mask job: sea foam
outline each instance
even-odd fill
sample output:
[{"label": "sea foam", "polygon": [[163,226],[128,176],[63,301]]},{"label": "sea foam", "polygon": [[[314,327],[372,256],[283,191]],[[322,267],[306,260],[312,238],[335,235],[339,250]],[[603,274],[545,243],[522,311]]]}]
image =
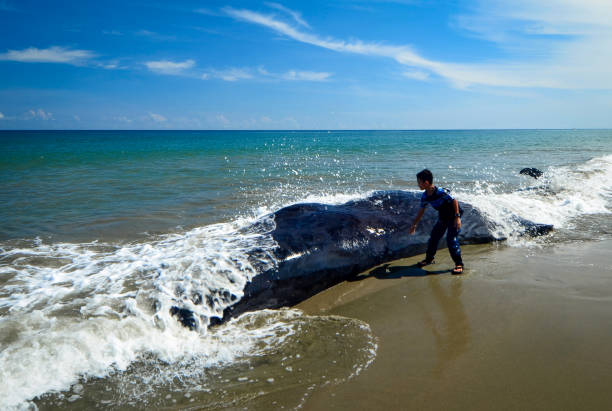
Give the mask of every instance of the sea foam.
[{"label": "sea foam", "polygon": [[[272,267],[275,263],[269,251],[275,245],[269,234],[274,222],[260,225],[262,232],[244,231],[251,221],[240,220],[227,224],[219,224],[195,229],[181,235],[171,235],[156,241],[122,246],[96,243],[76,244],[58,243],[49,245],[38,241],[30,246],[5,250],[0,257],[0,277],[3,283],[0,298],[0,327],[3,337],[3,349],[0,355],[0,397],[5,405],[15,405],[49,391],[66,389],[83,375],[104,376],[111,368],[123,370],[142,353],[153,352],[165,361],[172,362],[187,353],[197,352],[217,361],[230,361],[248,349],[249,340],[220,345],[203,339],[210,318],[221,315],[225,307],[240,298],[245,284],[257,270]],[[178,304],[195,312],[199,332],[190,332],[169,315],[170,308]]]},{"label": "sea foam", "polygon": [[518,235],[516,218],[521,217],[538,223],[551,224],[557,228],[572,228],[573,221],[582,216],[592,214],[608,214],[612,212],[612,155],[592,159],[582,164],[559,167],[552,167],[544,172],[543,176],[536,180],[525,176],[523,185],[509,192],[498,189],[498,185],[479,182],[468,191],[459,189],[457,193],[458,199],[468,202],[476,207],[497,224],[496,236],[508,238],[510,245],[524,245],[528,240]]}]

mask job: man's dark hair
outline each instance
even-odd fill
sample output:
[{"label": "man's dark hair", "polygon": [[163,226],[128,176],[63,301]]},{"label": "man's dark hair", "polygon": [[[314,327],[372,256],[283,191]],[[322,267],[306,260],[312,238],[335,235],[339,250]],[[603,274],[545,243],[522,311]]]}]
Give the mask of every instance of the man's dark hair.
[{"label": "man's dark hair", "polygon": [[422,181],[425,182],[433,183],[433,175],[431,171],[427,169],[425,169],[416,174],[417,179]]}]

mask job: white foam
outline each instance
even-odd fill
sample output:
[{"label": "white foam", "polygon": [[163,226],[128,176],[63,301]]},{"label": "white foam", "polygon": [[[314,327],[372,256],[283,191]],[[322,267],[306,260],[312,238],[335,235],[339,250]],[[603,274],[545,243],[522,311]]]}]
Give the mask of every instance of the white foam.
[{"label": "white foam", "polygon": [[457,197],[473,205],[498,224],[498,236],[508,238],[510,244],[525,243],[515,235],[519,230],[514,216],[519,216],[537,223],[551,224],[557,228],[571,228],[572,221],[578,217],[590,214],[611,214],[610,203],[612,196],[612,155],[590,160],[580,165],[551,168],[538,180],[528,180],[531,185],[511,192],[499,192],[496,186],[481,183],[469,192],[458,192]]},{"label": "white foam", "polygon": [[[60,322],[39,316],[38,322],[27,323],[19,340],[12,343],[0,357],[0,372],[2,408],[17,409],[33,405],[28,400],[44,393],[65,391],[72,388],[72,392],[58,398],[70,402],[78,400],[80,395],[89,395],[80,380],[95,377],[106,377],[117,392],[112,395],[114,407],[119,407],[137,401],[143,405],[175,387],[178,379],[182,389],[206,392],[213,388],[219,389],[219,381],[207,381],[209,369],[244,360],[274,354],[275,358],[270,360],[280,368],[284,364],[277,352],[292,352],[300,347],[295,345],[303,333],[310,333],[322,323],[341,329],[348,327],[361,335],[360,339],[350,340],[358,345],[347,351],[347,355],[354,354],[353,372],[345,378],[350,378],[371,364],[376,354],[377,345],[369,327],[360,321],[341,317],[308,317],[298,310],[285,309],[281,310],[264,310],[245,314],[203,335],[191,332],[178,325],[162,330],[147,325],[134,316],[120,320],[100,319]],[[129,373],[123,373],[130,365],[146,357],[150,362]],[[241,375],[242,383],[252,382],[249,378]],[[46,372],[35,372],[42,369]]]},{"label": "white foam", "polygon": [[230,361],[252,345],[251,341],[223,344],[222,339],[205,339],[206,327],[202,326],[199,333],[190,332],[169,315],[170,307],[179,306],[194,311],[197,320],[206,325],[209,317],[222,315],[223,309],[241,297],[244,286],[259,269],[268,269],[276,264],[271,252],[276,245],[269,233],[274,228],[273,220],[262,220],[258,230],[245,230],[253,221],[244,220],[198,228],[181,235],[171,235],[154,242],[117,246],[96,243],[47,245],[37,242],[29,248],[10,249],[1,255],[0,278],[8,279],[3,285],[0,297],[0,331],[11,342],[0,352],[0,397],[7,406],[14,406],[48,391],[66,389],[82,375],[103,376],[113,368],[123,370],[142,353],[151,352],[170,362],[189,353],[205,354],[216,361]]},{"label": "white foam", "polygon": [[[144,353],[152,353],[164,361],[174,362],[191,355],[197,355],[214,363],[227,363],[266,342],[266,327],[253,332],[252,337],[238,331],[233,341],[224,341],[223,331],[216,331],[214,336],[207,336],[207,322],[212,317],[221,317],[224,309],[242,297],[245,284],[258,272],[274,267],[277,263],[272,255],[276,244],[269,233],[275,228],[270,209],[260,209],[251,218],[240,218],[233,222],[202,227],[181,234],[169,235],[150,242],[117,245],[94,242],[79,244],[62,243],[46,244],[37,239],[31,246],[4,250],[0,256],[0,277],[5,279],[0,296],[0,329],[3,335],[10,335],[10,341],[0,354],[0,397],[6,407],[22,407],[29,400],[47,392],[66,390],[84,376],[104,377],[114,370],[124,370]],[[200,332],[194,334],[169,315],[171,306],[186,308],[194,313]],[[328,204],[338,204],[364,196],[356,194],[339,194],[330,196],[318,194],[308,196],[299,202],[324,202]],[[252,229],[256,219],[259,228]]]}]

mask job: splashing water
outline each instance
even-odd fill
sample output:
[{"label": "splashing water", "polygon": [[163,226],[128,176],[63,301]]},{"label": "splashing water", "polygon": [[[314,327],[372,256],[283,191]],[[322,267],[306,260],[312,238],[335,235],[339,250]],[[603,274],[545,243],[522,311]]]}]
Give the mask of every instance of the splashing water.
[{"label": "splashing water", "polygon": [[575,220],[584,215],[612,213],[612,155],[593,159],[585,163],[570,167],[569,166],[549,168],[539,180],[528,180],[529,184],[510,192],[500,190],[498,185],[479,182],[468,191],[458,189],[458,198],[472,204],[497,223],[497,236],[510,238],[509,244],[520,245],[533,240],[517,237],[516,216],[540,223],[551,224],[557,229],[575,229]]}]

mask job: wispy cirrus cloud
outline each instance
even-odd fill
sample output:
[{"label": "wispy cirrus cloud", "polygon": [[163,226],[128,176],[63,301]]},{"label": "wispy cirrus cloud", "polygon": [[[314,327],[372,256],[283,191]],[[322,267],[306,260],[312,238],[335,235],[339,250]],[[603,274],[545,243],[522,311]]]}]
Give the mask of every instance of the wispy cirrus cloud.
[{"label": "wispy cirrus cloud", "polygon": [[155,122],[158,123],[162,123],[167,122],[167,118],[165,116],[155,113],[149,113],[149,118]]},{"label": "wispy cirrus cloud", "polygon": [[176,62],[168,60],[150,61],[144,63],[149,70],[158,74],[171,75],[181,75],[191,68],[195,67],[195,60],[190,59],[180,62]]},{"label": "wispy cirrus cloud", "polygon": [[115,116],[117,117],[112,117],[111,119],[120,123],[124,123],[129,124],[133,122],[133,119],[130,118],[126,116]]},{"label": "wispy cirrus cloud", "polygon": [[227,15],[238,20],[261,25],[297,41],[332,50],[343,52],[350,52],[360,54],[369,54],[390,57],[394,57],[403,53],[407,54],[403,59],[418,59],[418,56],[411,51],[409,47],[405,46],[387,46],[375,43],[365,43],[360,41],[352,42],[348,42],[331,38],[322,38],[316,34],[306,33],[282,21],[278,20],[273,17],[249,10],[227,7],[223,9]]},{"label": "wispy cirrus cloud", "polygon": [[199,9],[195,9],[194,12],[199,14],[217,17],[223,16],[223,14],[217,11],[206,8],[197,8]]},{"label": "wispy cirrus cloud", "polygon": [[103,63],[99,63],[95,66],[109,70],[119,69],[122,68],[126,68],[120,66],[118,61],[114,60],[112,61],[105,62]]},{"label": "wispy cirrus cloud", "polygon": [[327,72],[323,72],[303,71],[290,70],[284,73],[278,77],[285,80],[298,81],[313,81],[317,82],[324,81],[328,80],[333,74]]},{"label": "wispy cirrus cloud", "polygon": [[310,28],[310,26],[302,17],[301,13],[290,9],[278,3],[272,2],[266,2],[265,4],[269,7],[283,12],[290,16],[293,20],[301,26],[308,28]]},{"label": "wispy cirrus cloud", "polygon": [[51,113],[40,108],[38,109],[32,109],[27,112],[24,116],[24,119],[29,120],[41,120],[46,121],[51,120],[55,120],[54,115]]},{"label": "wispy cirrus cloud", "polygon": [[222,114],[219,114],[215,116],[215,119],[216,121],[224,126],[228,126],[230,125],[230,121],[226,118],[226,116]]},{"label": "wispy cirrus cloud", "polygon": [[235,19],[263,26],[297,41],[319,47],[339,52],[367,55],[391,58],[403,64],[413,66],[426,68],[433,71],[443,71],[443,64],[426,59],[414,52],[410,46],[400,46],[386,45],[379,43],[368,43],[357,40],[349,42],[331,38],[323,38],[315,34],[307,33],[273,17],[249,10],[227,7],[223,9],[226,14]]},{"label": "wispy cirrus cloud", "polygon": [[6,53],[0,54],[0,60],[21,62],[28,63],[60,63],[76,65],[80,65],[97,56],[96,54],[88,50],[72,49],[56,46],[45,49],[40,49],[32,47],[21,50],[8,50]]},{"label": "wispy cirrus cloud", "polygon": [[230,68],[222,70],[210,70],[202,74],[201,78],[205,80],[212,79],[218,79],[231,82],[254,79],[265,80],[307,81],[312,81],[316,82],[327,81],[332,75],[332,73],[300,70],[291,70],[281,73],[277,73],[271,72],[261,66],[256,69],[248,68]]},{"label": "wispy cirrus cloud", "polygon": [[166,35],[154,32],[145,29],[141,29],[143,30],[140,30],[135,33],[136,35],[158,41],[171,41],[176,40],[176,36],[172,35]]},{"label": "wispy cirrus cloud", "polygon": [[230,69],[218,70],[210,70],[202,74],[201,78],[206,79],[215,78],[230,82],[235,82],[235,81],[251,79],[254,77],[249,69],[239,68],[228,68]]},{"label": "wispy cirrus cloud", "polygon": [[478,0],[469,12],[458,15],[455,20],[458,25],[479,35],[486,40],[502,43],[524,41],[526,36],[583,36],[600,35],[612,29],[612,4],[605,0],[549,0],[545,2],[535,2],[527,0]]},{"label": "wispy cirrus cloud", "polygon": [[[259,25],[299,42],[339,52],[388,58],[411,68],[407,77],[417,80],[427,80],[431,74],[444,78],[457,88],[474,86],[555,88],[562,89],[612,89],[612,79],[608,69],[612,64],[612,3],[604,0],[549,0],[545,2],[535,2],[527,0],[482,0],[467,13],[457,17],[456,24],[460,29],[474,33],[485,39],[496,42],[500,47],[515,50],[514,55],[495,61],[464,63],[438,61],[427,58],[408,45],[392,45],[355,40],[347,41],[318,35],[282,21],[275,17],[250,10],[227,7],[222,10],[228,15],[237,20]],[[522,54],[521,50],[530,50]]]},{"label": "wispy cirrus cloud", "polygon": [[414,70],[410,70],[412,71],[406,71],[402,73],[405,77],[416,80],[424,81],[429,79],[430,77],[429,73],[422,71]]}]

